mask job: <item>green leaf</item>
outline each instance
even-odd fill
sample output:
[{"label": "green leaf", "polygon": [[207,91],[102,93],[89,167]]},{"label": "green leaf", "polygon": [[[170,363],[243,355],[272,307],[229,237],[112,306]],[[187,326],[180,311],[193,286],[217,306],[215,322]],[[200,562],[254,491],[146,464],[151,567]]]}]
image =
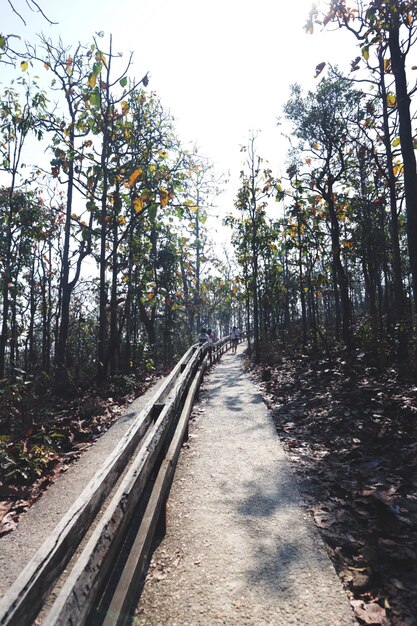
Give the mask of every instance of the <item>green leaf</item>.
[{"label": "green leaf", "polygon": [[392,143],[392,147],[396,147],[400,145],[400,137],[396,137],[393,141]]},{"label": "green leaf", "polygon": [[127,77],[123,77],[119,82],[122,87],[125,87],[126,86],[128,81],[127,82]]},{"label": "green leaf", "polygon": [[97,76],[101,73],[102,69],[102,65],[100,62],[96,62],[93,64],[93,68],[92,72]]},{"label": "green leaf", "polygon": [[101,103],[100,94],[98,89],[96,87],[91,93],[90,98],[90,102],[93,107],[98,108],[100,107]]}]

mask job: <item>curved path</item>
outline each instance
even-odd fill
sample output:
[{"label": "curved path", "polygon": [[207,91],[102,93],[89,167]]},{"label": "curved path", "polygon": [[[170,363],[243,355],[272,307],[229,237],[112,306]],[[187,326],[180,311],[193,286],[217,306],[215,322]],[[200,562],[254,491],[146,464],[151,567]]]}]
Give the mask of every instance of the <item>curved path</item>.
[{"label": "curved path", "polygon": [[310,518],[302,507],[296,484],[268,411],[255,387],[242,370],[240,346],[237,356],[228,352],[207,377],[190,426],[190,442],[182,451],[168,504],[167,534],[154,553],[134,622],[135,626],[213,626],[217,624],[263,626],[348,626],[357,625],[343,589]]}]

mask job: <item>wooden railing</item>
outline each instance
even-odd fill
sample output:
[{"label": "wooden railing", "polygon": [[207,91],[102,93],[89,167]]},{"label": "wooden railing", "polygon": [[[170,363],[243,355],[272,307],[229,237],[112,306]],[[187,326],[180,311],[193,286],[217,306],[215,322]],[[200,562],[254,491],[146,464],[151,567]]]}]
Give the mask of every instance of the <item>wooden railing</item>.
[{"label": "wooden railing", "polygon": [[[225,337],[212,345],[192,346],[184,355],[155,395],[143,410],[137,414],[131,427],[73,505],[0,601],[0,625],[5,626],[30,626],[42,610],[41,623],[45,626],[80,626],[92,622],[111,626],[128,623],[130,611],[136,600],[139,582],[143,577],[156,529],[164,531],[167,499],[182,442],[188,435],[188,419],[206,367],[217,362],[230,346],[230,337]],[[50,599],[59,578],[61,587],[55,600]],[[83,538],[86,543],[80,553],[73,557]],[[62,573],[70,562],[69,573],[65,578]],[[110,586],[114,591],[110,594],[105,592]],[[117,569],[116,581],[111,578]]]}]

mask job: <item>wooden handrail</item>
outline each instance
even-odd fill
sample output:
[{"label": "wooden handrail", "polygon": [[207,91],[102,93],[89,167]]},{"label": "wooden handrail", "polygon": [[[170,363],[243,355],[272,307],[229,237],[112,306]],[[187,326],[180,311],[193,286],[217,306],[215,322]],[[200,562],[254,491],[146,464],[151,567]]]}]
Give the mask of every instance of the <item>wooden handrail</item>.
[{"label": "wooden handrail", "polygon": [[[111,499],[60,591],[44,621],[45,626],[70,625],[83,626],[89,619],[88,610],[102,593],[105,583],[138,505],[156,476],[150,501],[156,503],[149,514],[149,502],[138,532],[147,551],[156,526],[155,521],[163,510],[182,440],[186,431],[194,397],[197,392],[207,363],[213,364],[227,350],[229,338],[225,337],[210,347],[194,345],[182,357],[166,380],[143,410],[136,415],[130,428],[109,457],[0,601],[0,626],[31,626],[70,559],[130,460],[134,459],[120,485]],[[140,552],[139,563],[133,570],[141,573],[147,554],[143,547]],[[122,602],[124,609],[129,600],[120,600],[120,593],[117,602]],[[130,597],[133,583],[129,583]]]}]

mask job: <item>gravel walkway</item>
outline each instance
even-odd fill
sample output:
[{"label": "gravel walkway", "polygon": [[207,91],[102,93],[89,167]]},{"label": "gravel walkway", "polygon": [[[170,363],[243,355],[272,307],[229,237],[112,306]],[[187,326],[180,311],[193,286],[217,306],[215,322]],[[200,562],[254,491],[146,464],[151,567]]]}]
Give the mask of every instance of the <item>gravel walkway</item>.
[{"label": "gravel walkway", "polygon": [[241,347],[237,355],[227,354],[208,376],[190,426],[190,442],[182,451],[168,505],[168,525],[167,534],[154,553],[134,622],[134,626],[213,626],[219,624],[234,626],[252,625],[305,626],[357,626],[345,594],[311,519],[302,506],[295,481],[267,410],[255,387],[241,369]]}]

